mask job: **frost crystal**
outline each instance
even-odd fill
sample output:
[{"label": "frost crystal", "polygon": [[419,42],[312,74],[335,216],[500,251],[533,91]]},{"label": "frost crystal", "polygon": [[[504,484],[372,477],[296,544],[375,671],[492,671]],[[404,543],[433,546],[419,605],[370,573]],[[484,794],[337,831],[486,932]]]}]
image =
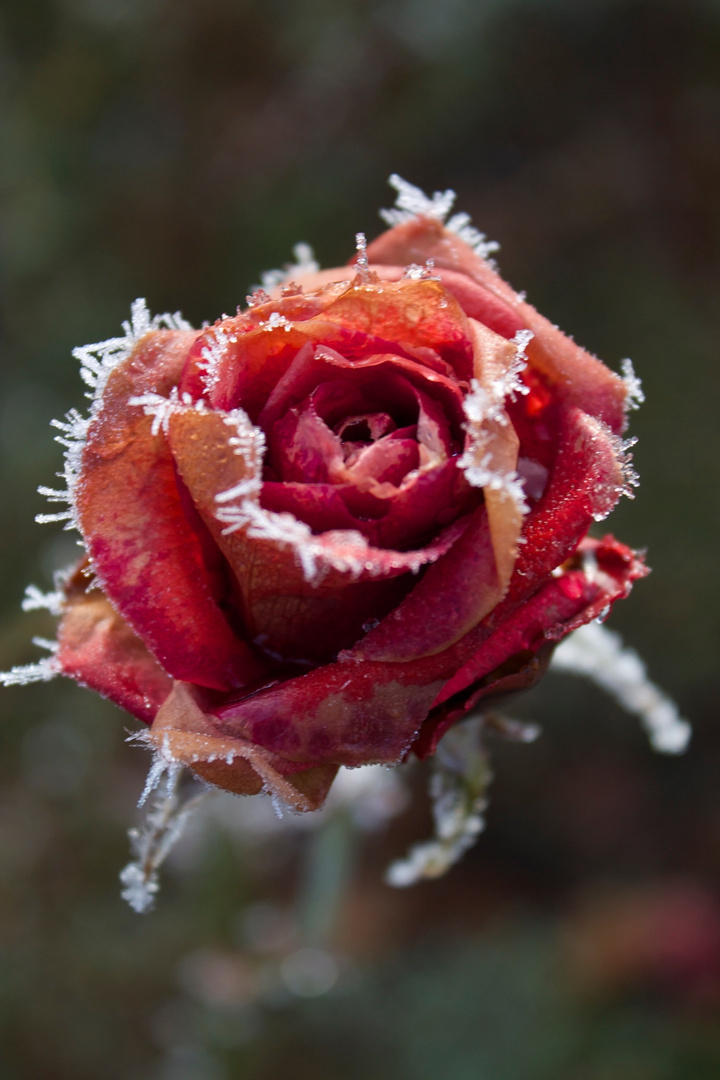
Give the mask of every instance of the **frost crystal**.
[{"label": "frost crystal", "polygon": [[514,401],[517,394],[528,394],[528,387],[522,382],[521,375],[527,365],[525,350],[533,335],[531,331],[523,330],[515,334],[516,355],[502,376],[485,387],[476,379],[471,380],[471,390],[464,402],[466,421],[465,428],[469,437],[467,446],[457,463],[471,486],[490,489],[503,492],[516,503],[523,514],[529,509],[525,500],[523,481],[515,471],[501,472],[494,468],[492,451],[488,448],[488,433],[486,425],[492,422],[506,427],[510,422],[503,405],[507,397]]},{"label": "frost crystal", "polygon": [[499,244],[493,241],[488,241],[485,235],[472,226],[470,216],[463,212],[458,213],[446,220],[455,202],[456,193],[451,189],[428,196],[419,188],[406,181],[396,174],[391,174],[388,182],[397,192],[395,208],[380,210],[380,217],[391,227],[408,222],[419,216],[428,217],[443,222],[448,230],[455,233],[463,240],[483,259],[499,250]]},{"label": "frost crystal", "polygon": [[[120,894],[137,913],[146,913],[152,909],[159,887],[158,870],[180,837],[190,815],[210,793],[210,789],[183,800],[179,792],[183,769],[164,749],[155,754],[139,806],[152,794],[151,804],[143,828],[131,828],[128,833],[134,858],[119,874],[123,888]],[[166,782],[161,785],[164,776]]]},{"label": "frost crystal", "polygon": [[641,381],[634,371],[632,363],[630,359],[624,359],[621,363],[622,377],[626,387],[627,396],[626,399],[626,406],[628,410],[637,409],[645,401],[645,397],[642,387]]},{"label": "frost crystal", "polygon": [[388,869],[385,880],[392,886],[403,887],[443,875],[456,863],[475,842],[485,826],[483,814],[487,806],[486,791],[492,777],[482,739],[483,717],[474,717],[457,726],[445,735],[438,747],[430,787],[433,804],[434,836],[432,840],[413,846],[404,859],[395,861]]},{"label": "frost crystal", "polygon": [[144,408],[145,415],[154,417],[150,433],[155,437],[161,429],[167,435],[169,420],[173,413],[184,408],[194,407],[195,411],[200,412],[206,411],[205,402],[201,399],[194,403],[190,394],[185,392],[180,399],[177,387],[173,387],[168,397],[153,393],[132,397],[128,401],[128,406],[136,406]]},{"label": "frost crystal", "polygon": [[434,259],[428,258],[424,266],[413,263],[406,266],[403,277],[410,280],[429,280],[440,281],[441,277],[433,275],[434,265]]},{"label": "frost crystal", "polygon": [[0,684],[5,686],[26,685],[36,682],[44,682],[52,680],[60,671],[60,665],[54,655],[42,659],[36,663],[12,667],[9,672],[0,672]]},{"label": "frost crystal", "polygon": [[223,327],[217,326],[207,334],[204,346],[201,351],[201,361],[198,365],[207,392],[211,393],[217,386],[220,375],[220,366],[226,351],[228,337]]},{"label": "frost crystal", "polygon": [[633,465],[633,458],[630,450],[637,442],[637,436],[624,440],[615,436],[617,457],[621,467],[623,476],[623,483],[620,487],[619,494],[623,495],[630,499],[635,499],[634,489],[640,485],[640,478]]},{"label": "frost crystal", "polygon": [[300,242],[293,247],[294,263],[285,264],[282,269],[274,269],[261,273],[262,288],[268,292],[289,281],[295,277],[299,277],[318,272],[320,268],[314,257],[313,249],[306,243]]},{"label": "frost crystal", "polygon": [[84,418],[75,408],[70,410],[63,421],[53,420],[51,424],[62,432],[55,440],[65,447],[64,471],[59,475],[65,482],[65,489],[55,489],[42,486],[38,489],[52,503],[64,502],[68,504],[68,509],[54,513],[36,515],[36,521],[41,524],[64,521],[66,530],[76,528],[75,496],[88,427],[99,411],[107,381],[113,370],[129,356],[137,342],[149,332],[164,328],[174,330],[192,330],[191,325],[185,321],[179,313],[159,315],[151,318],[144,300],[138,299],[131,306],[131,320],[123,323],[124,336],[73,349],[73,356],[80,361],[80,375],[90,389],[88,394],[91,404],[89,416]]},{"label": "frost crystal", "polygon": [[654,749],[660,752],[676,754],[685,751],[691,735],[691,726],[679,713],[675,704],[664,692],[648,679],[644,663],[635,651],[624,647],[620,635],[596,623],[591,623],[577,630],[558,646],[554,653],[551,665],[553,670],[586,676],[617,700],[622,707],[639,717]]},{"label": "frost crystal", "polygon": [[52,615],[57,616],[62,615],[63,605],[63,595],[59,590],[47,593],[44,593],[34,585],[26,586],[25,596],[21,604],[22,610],[26,612],[34,610],[48,610]]},{"label": "frost crystal", "polygon": [[358,232],[355,237],[357,254],[356,267],[358,276],[361,282],[367,283],[369,279],[369,272],[367,250],[367,240],[364,232]]}]

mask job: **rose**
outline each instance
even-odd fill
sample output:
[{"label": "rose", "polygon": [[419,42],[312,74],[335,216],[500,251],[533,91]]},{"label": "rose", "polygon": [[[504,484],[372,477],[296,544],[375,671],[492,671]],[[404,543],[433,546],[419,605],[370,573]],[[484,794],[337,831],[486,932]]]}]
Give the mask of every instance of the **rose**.
[{"label": "rose", "polygon": [[254,294],[245,309],[198,332],[174,316],[151,322],[139,304],[126,337],[79,353],[96,394],[89,421],[70,416],[67,473],[72,510],[89,554],[65,584],[56,669],[99,691],[150,724],[149,739],[164,754],[219,786],[242,794],[267,789],[299,810],[319,806],[340,764],[397,763],[411,751],[425,758],[447,728],[480,705],[530,685],[540,676],[554,643],[622,598],[644,570],[638,556],[611,537],[588,539],[588,528],[611,510],[627,483],[623,443],[627,384],[553,327],[504,282],[483,255],[481,239],[457,217],[445,228],[442,198],[424,202],[407,186],[401,194],[412,204],[351,266],[322,272],[296,269],[297,283]]}]

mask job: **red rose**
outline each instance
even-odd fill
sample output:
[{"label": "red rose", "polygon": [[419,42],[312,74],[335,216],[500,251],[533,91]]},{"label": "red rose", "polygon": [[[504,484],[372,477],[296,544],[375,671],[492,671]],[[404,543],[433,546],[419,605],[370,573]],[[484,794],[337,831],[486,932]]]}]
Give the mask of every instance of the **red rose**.
[{"label": "red rose", "polygon": [[442,198],[413,207],[410,188],[410,208],[352,266],[302,275],[270,296],[257,292],[245,309],[197,332],[173,317],[151,323],[139,304],[126,337],[79,353],[96,394],[89,422],[70,416],[67,472],[73,511],[89,555],[66,584],[55,667],[149,722],[153,744],[215,785],[245,794],[267,789],[300,810],[320,806],[340,764],[396,763],[410,753],[429,756],[443,732],[483,701],[528,686],[540,675],[554,643],[622,597],[644,570],[636,554],[612,538],[588,539],[588,528],[611,510],[626,484],[622,441],[627,391],[626,383],[546,321],[499,277],[459,215],[445,228]]}]

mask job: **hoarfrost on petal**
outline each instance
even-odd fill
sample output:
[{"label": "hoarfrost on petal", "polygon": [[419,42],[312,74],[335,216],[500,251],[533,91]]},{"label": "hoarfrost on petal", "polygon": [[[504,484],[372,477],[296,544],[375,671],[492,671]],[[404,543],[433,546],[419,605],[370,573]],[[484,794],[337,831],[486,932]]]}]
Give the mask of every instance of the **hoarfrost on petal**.
[{"label": "hoarfrost on petal", "polygon": [[392,174],[387,182],[397,191],[395,208],[380,210],[380,217],[391,227],[408,222],[419,216],[432,218],[443,222],[448,230],[455,233],[464,241],[483,259],[499,250],[500,245],[496,242],[487,240],[486,235],[472,226],[470,216],[463,212],[455,214],[446,221],[456,199],[456,193],[451,189],[428,196],[419,188],[411,184],[396,174]]},{"label": "hoarfrost on petal", "polygon": [[525,514],[529,509],[525,498],[524,481],[515,470],[505,472],[494,468],[492,453],[488,446],[486,425],[494,423],[506,427],[510,422],[504,406],[506,398],[515,399],[517,394],[526,394],[528,389],[520,378],[527,365],[525,351],[533,332],[520,330],[515,336],[516,354],[506,371],[487,386],[472,378],[470,392],[462,403],[466,418],[465,429],[468,435],[468,441],[464,451],[457,461],[457,466],[464,471],[467,482],[472,486],[500,491],[515,502],[521,513]]},{"label": "hoarfrost on petal", "polygon": [[456,199],[456,193],[451,189],[441,192],[435,192],[430,198],[419,188],[411,184],[396,174],[391,174],[387,182],[397,191],[395,208],[380,210],[380,216],[390,226],[401,224],[417,216],[431,217],[444,222]]},{"label": "hoarfrost on petal", "polygon": [[645,397],[642,387],[641,381],[634,371],[633,365],[631,360],[626,358],[621,363],[622,377],[626,387],[626,406],[628,410],[637,409],[645,401]]},{"label": "hoarfrost on petal", "polygon": [[627,711],[638,716],[655,750],[672,754],[683,753],[691,737],[691,725],[679,713],[676,705],[661,689],[648,679],[645,665],[635,650],[624,647],[620,635],[595,622],[579,628],[556,648],[551,664],[552,670],[586,676],[607,692]]},{"label": "hoarfrost on petal", "polygon": [[149,332],[161,329],[189,331],[193,327],[177,312],[151,317],[144,299],[136,299],[131,306],[131,319],[123,323],[124,336],[112,338],[105,341],[75,348],[71,354],[80,362],[80,376],[89,388],[88,397],[91,403],[89,415],[85,418],[74,408],[67,413],[65,419],[51,421],[51,425],[62,433],[55,438],[65,449],[63,473],[59,474],[67,486],[62,490],[42,486],[38,490],[52,502],[67,502],[70,508],[56,513],[36,515],[36,521],[41,524],[64,521],[66,529],[78,529],[75,507],[75,495],[79,479],[82,457],[89,426],[99,411],[108,379],[117,366],[129,357],[137,342]]},{"label": "hoarfrost on petal", "polygon": [[184,393],[180,399],[177,387],[173,387],[167,397],[154,393],[150,393],[139,396],[131,397],[128,401],[128,406],[143,407],[145,415],[153,417],[151,433],[154,437],[162,430],[164,434],[168,433],[169,420],[173,413],[184,408],[194,407],[195,411],[201,412],[205,411],[205,403],[200,399],[193,405],[190,393]]},{"label": "hoarfrost on petal", "polygon": [[36,663],[12,667],[8,672],[0,672],[0,684],[5,686],[26,685],[36,682],[46,682],[51,680],[62,671],[55,655],[41,659]]}]

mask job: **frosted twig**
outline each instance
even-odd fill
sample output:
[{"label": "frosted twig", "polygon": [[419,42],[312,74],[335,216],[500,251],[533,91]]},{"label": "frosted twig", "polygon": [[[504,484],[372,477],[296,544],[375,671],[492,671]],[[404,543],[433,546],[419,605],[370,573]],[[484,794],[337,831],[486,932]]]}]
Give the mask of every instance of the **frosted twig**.
[{"label": "frosted twig", "polygon": [[555,649],[551,665],[552,670],[586,676],[607,692],[627,711],[638,716],[655,750],[670,754],[683,753],[691,736],[691,725],[679,713],[676,705],[661,689],[648,679],[645,665],[635,650],[624,647],[620,635],[595,622],[577,629]]},{"label": "frosted twig", "polygon": [[16,666],[5,672],[0,672],[0,684],[5,686],[26,685],[36,682],[45,682],[50,681],[58,675],[61,670],[60,665],[55,655],[43,658],[38,662],[25,665]]},{"label": "frosted twig", "polygon": [[[153,761],[141,802],[152,791],[151,800],[144,825],[130,829],[128,833],[134,858],[119,874],[123,888],[120,894],[137,913],[145,913],[151,910],[160,887],[158,873],[160,867],[180,837],[189,817],[211,792],[210,788],[183,800],[178,791],[184,770],[177,762],[169,762],[160,752]],[[164,774],[165,783],[158,785]]]},{"label": "frosted twig", "polygon": [[456,864],[474,843],[485,826],[483,814],[487,806],[486,792],[492,777],[485,748],[482,741],[484,718],[479,715],[458,725],[445,735],[438,747],[430,783],[430,793],[433,803],[434,839],[412,846],[405,858],[392,863],[385,874],[386,883],[396,887],[406,887],[421,880],[440,877]]}]

